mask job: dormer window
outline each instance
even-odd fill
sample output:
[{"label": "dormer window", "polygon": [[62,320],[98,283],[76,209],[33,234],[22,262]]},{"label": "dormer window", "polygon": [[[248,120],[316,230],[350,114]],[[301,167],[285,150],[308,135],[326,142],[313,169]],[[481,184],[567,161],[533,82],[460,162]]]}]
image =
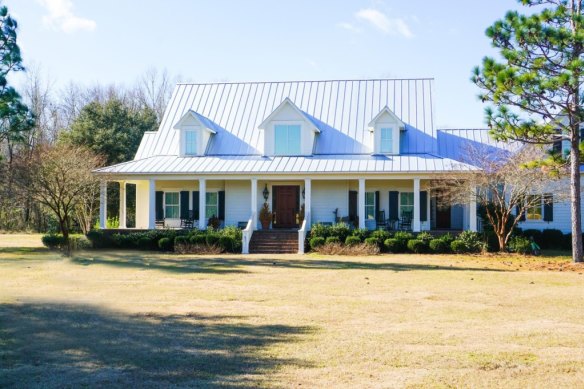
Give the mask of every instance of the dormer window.
[{"label": "dormer window", "polygon": [[187,156],[193,156],[198,154],[197,143],[197,139],[198,131],[194,129],[185,129],[184,132],[184,143],[185,149],[184,154]]},{"label": "dormer window", "polygon": [[315,142],[316,135],[320,133],[320,129],[321,123],[309,114],[299,109],[288,97],[282,102],[257,128],[264,131],[263,155],[268,156],[303,156],[312,154]]},{"label": "dormer window", "polygon": [[380,129],[380,152],[383,153],[393,153],[394,148],[393,141],[393,128],[389,127],[383,127],[381,128]]},{"label": "dormer window", "polygon": [[373,154],[400,154],[400,131],[405,130],[405,124],[386,106],[373,118],[369,124],[369,129],[371,132],[371,143]]},{"label": "dormer window", "polygon": [[301,125],[297,124],[276,124],[274,127],[274,137],[275,141],[274,146],[274,155],[301,155]]},{"label": "dormer window", "polygon": [[178,145],[178,150],[179,156],[184,157],[200,156],[204,155],[212,135],[216,135],[217,133],[218,126],[209,119],[189,109],[174,126],[174,129],[179,130]]}]

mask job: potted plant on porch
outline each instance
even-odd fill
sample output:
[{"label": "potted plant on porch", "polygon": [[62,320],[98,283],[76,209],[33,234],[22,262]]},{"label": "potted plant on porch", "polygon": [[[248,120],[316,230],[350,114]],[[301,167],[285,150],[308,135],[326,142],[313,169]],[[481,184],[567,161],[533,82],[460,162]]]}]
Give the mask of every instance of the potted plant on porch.
[{"label": "potted plant on porch", "polygon": [[265,202],[261,209],[259,213],[259,217],[262,227],[262,229],[269,229],[270,224],[272,220],[272,213],[270,210],[267,202]]}]

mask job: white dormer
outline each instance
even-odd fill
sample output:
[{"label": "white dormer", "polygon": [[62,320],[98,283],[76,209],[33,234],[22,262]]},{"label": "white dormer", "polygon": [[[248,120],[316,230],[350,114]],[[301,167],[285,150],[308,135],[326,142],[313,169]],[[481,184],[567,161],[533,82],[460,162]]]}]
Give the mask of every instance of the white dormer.
[{"label": "white dormer", "polygon": [[312,155],[316,134],[321,133],[316,124],[310,116],[301,110],[287,97],[259,126],[259,129],[264,131],[264,146],[263,155],[267,156]]},{"label": "white dormer", "polygon": [[400,131],[405,131],[405,125],[386,105],[371,121],[368,126],[371,133],[371,135],[373,154],[400,154]]},{"label": "white dormer", "polygon": [[173,129],[180,131],[179,136],[179,147],[178,154],[180,157],[199,156],[204,156],[208,143],[212,135],[216,134],[216,131],[213,129],[214,125],[210,120],[199,114],[191,110],[184,114],[178,122],[174,125]]}]

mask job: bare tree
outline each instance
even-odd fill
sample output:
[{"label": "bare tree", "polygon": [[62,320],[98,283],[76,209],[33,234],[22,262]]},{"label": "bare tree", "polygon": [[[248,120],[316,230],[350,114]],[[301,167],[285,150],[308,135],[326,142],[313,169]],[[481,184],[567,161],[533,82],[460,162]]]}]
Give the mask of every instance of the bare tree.
[{"label": "bare tree", "polygon": [[440,175],[433,181],[432,188],[440,198],[442,203],[453,204],[465,204],[472,198],[476,199],[477,205],[483,209],[486,220],[492,227],[497,237],[500,251],[504,251],[511,235],[521,218],[516,215],[526,215],[531,211],[535,212],[545,202],[566,200],[567,184],[565,180],[560,179],[558,174],[553,174],[544,167],[532,165],[532,161],[542,159],[544,152],[538,147],[526,146],[515,153],[502,150],[495,150],[484,147],[469,147],[465,150],[466,162],[479,169],[462,174],[452,172]]},{"label": "bare tree", "polygon": [[16,182],[22,188],[26,188],[31,197],[43,206],[55,216],[59,224],[60,231],[67,243],[70,234],[72,218],[76,215],[77,210],[84,205],[91,203],[91,199],[96,196],[99,181],[91,172],[101,166],[103,159],[86,148],[59,143],[54,146],[43,145],[38,147],[29,158],[19,158],[16,162]]},{"label": "bare tree", "polygon": [[159,122],[161,121],[168,101],[170,98],[172,91],[177,80],[177,77],[171,77],[166,69],[159,71],[155,68],[151,67],[139,79],[136,86],[138,100],[142,105],[150,108],[155,111]]}]

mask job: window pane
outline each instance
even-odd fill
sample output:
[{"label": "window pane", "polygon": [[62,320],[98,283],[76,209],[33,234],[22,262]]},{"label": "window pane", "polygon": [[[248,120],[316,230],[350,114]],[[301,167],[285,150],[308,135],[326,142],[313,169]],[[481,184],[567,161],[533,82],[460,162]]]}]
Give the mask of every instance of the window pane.
[{"label": "window pane", "polygon": [[288,128],[288,155],[300,155],[300,125],[289,125]]},{"label": "window pane", "polygon": [[380,147],[380,151],[383,153],[389,153],[393,152],[393,136],[392,129],[390,128],[381,128],[380,139],[381,137]]},{"label": "window pane", "polygon": [[366,192],[365,197],[365,211],[366,219],[375,219],[375,196],[374,192]]},{"label": "window pane", "polygon": [[165,192],[165,218],[179,218],[179,192]]},{"label": "window pane", "polygon": [[400,195],[400,216],[403,217],[406,215],[413,218],[413,208],[414,210],[413,203],[414,203],[413,198],[413,192],[401,192]]},{"label": "window pane", "polygon": [[196,134],[197,136],[196,131],[186,131],[185,134],[185,154],[188,155],[196,155],[197,153]]},{"label": "window pane", "polygon": [[218,193],[216,192],[207,192],[206,195],[206,210],[205,215],[208,219],[209,218],[213,216],[218,216]]},{"label": "window pane", "polygon": [[528,207],[527,212],[526,218],[529,220],[542,220],[543,211],[542,208],[543,206],[542,201],[542,197],[537,195],[530,195],[528,200],[529,204],[533,204],[532,206]]},{"label": "window pane", "polygon": [[274,155],[300,155],[300,125],[275,125],[275,138]]}]

